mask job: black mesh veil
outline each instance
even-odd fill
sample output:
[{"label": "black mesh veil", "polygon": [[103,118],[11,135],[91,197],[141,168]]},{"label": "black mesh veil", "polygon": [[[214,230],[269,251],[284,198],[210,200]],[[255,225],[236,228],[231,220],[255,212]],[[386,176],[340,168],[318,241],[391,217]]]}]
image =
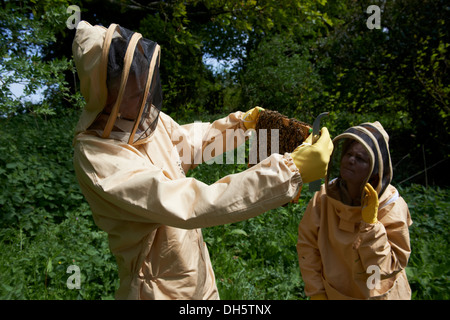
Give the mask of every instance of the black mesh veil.
[{"label": "black mesh veil", "polygon": [[156,127],[162,105],[162,92],[159,71],[160,51],[158,43],[144,38],[139,34],[117,25],[110,27],[112,35],[107,55],[108,59],[106,80],[108,92],[107,102],[103,113],[109,115],[102,137],[107,138],[112,133],[121,135],[121,139],[126,139],[129,144],[139,144],[145,141],[152,133]]}]

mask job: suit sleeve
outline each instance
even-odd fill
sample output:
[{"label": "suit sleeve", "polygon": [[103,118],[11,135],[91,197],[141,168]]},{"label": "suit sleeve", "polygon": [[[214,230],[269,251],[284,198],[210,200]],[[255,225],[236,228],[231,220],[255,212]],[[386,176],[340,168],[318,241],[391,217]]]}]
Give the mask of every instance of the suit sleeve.
[{"label": "suit sleeve", "polygon": [[238,111],[211,123],[207,122],[198,122],[182,125],[178,124],[170,118],[166,119],[166,123],[170,123],[171,127],[169,131],[173,143],[176,147],[182,160],[183,169],[187,172],[188,170],[193,169],[200,164],[213,158],[227,151],[232,150],[239,146],[245,146],[243,144],[247,138],[250,131],[246,131],[241,119],[242,117],[242,112]]},{"label": "suit sleeve", "polygon": [[169,179],[164,172],[130,150],[122,147],[118,144],[108,144],[100,139],[85,143],[78,143],[75,148],[74,163],[76,174],[86,198],[96,212],[106,215],[110,218],[138,222],[157,223],[187,229],[207,227],[240,221],[250,218],[289,202],[297,193],[302,181],[299,173],[289,154],[274,154],[254,167],[239,173],[228,175],[209,185],[193,178]]}]

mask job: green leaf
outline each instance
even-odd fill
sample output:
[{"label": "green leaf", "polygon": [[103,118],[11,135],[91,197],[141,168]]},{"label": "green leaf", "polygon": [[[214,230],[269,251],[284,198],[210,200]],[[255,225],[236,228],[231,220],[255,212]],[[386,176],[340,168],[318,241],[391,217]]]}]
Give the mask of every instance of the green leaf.
[{"label": "green leaf", "polygon": [[52,272],[53,268],[52,262],[52,258],[49,258],[47,264],[46,268],[46,272],[47,274],[51,272]]},{"label": "green leaf", "polygon": [[326,23],[330,26],[333,26],[333,23],[331,19],[329,18],[327,13],[324,13],[322,16],[322,17]]},{"label": "green leaf", "polygon": [[228,233],[234,235],[239,235],[248,236],[248,235],[244,230],[240,229],[234,229],[230,232]]},{"label": "green leaf", "polygon": [[6,166],[7,169],[13,169],[17,167],[18,165],[18,163],[8,163]]}]

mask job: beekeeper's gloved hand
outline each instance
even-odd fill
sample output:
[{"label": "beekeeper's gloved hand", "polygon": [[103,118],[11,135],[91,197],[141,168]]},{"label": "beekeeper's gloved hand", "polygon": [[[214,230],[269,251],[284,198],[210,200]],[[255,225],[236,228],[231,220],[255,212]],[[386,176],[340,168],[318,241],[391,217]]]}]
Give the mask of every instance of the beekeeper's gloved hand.
[{"label": "beekeeper's gloved hand", "polygon": [[244,125],[246,128],[247,129],[255,129],[256,123],[259,116],[259,113],[264,110],[264,109],[260,107],[256,107],[251,109],[244,114],[242,118]]},{"label": "beekeeper's gloved hand", "polygon": [[379,204],[378,195],[376,191],[374,189],[371,184],[367,183],[364,189],[366,193],[364,199],[363,198],[362,215],[363,221],[367,222],[365,223],[373,224],[377,222],[377,217]]},{"label": "beekeeper's gloved hand", "polygon": [[333,149],[333,144],[327,128],[323,127],[321,130],[321,134],[317,142],[311,145],[312,139],[312,134],[310,134],[303,144],[296,148],[291,154],[295,164],[299,170],[304,183],[308,183],[320,179],[326,175],[328,163]]}]

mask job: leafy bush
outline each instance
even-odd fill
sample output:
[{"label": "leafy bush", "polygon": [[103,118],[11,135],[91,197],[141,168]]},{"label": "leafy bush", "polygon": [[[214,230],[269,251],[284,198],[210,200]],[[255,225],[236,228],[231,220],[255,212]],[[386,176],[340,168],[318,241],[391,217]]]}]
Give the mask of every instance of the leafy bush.
[{"label": "leafy bush", "polygon": [[[28,112],[44,115],[54,115],[60,111],[61,104],[52,103],[58,101],[64,101],[69,105],[78,105],[80,101],[80,95],[71,86],[76,85],[74,81],[69,84],[68,79],[74,79],[74,64],[69,55],[59,54],[64,46],[59,38],[64,35],[69,36],[65,22],[68,17],[66,10],[71,3],[65,0],[54,0],[50,1],[9,1],[3,2],[0,8],[0,28],[3,40],[0,44],[0,69],[1,77],[0,96],[1,100],[0,107],[0,116],[8,116]],[[15,85],[23,86],[23,93],[18,93],[11,88]],[[38,97],[43,96],[38,103],[29,98],[34,95]],[[54,48],[50,48],[53,44]]]},{"label": "leafy bush", "polygon": [[[0,150],[0,203],[1,207],[0,234],[0,252],[1,258],[0,271],[2,282],[0,289],[0,296],[9,299],[91,299],[112,298],[118,283],[116,266],[107,244],[107,235],[95,226],[88,206],[81,193],[75,178],[72,162],[72,147],[73,129],[78,117],[76,112],[71,112],[63,116],[47,120],[29,115],[23,115],[7,119],[1,119]],[[81,290],[67,290],[66,281],[70,275],[65,272],[70,264],[81,267]]]},{"label": "leafy bush", "polygon": [[259,106],[278,111],[287,115],[292,115],[295,111],[303,113],[303,117],[310,114],[312,106],[319,96],[322,90],[322,86],[320,78],[317,72],[318,66],[314,66],[310,60],[311,56],[308,50],[308,44],[299,45],[289,37],[276,36],[272,38],[261,42],[257,50],[251,53],[247,67],[243,73],[241,82],[244,105],[249,109],[255,106]]},{"label": "leafy bush", "polygon": [[19,227],[28,232],[32,233],[38,230],[44,218],[52,222],[60,222],[68,211],[78,208],[83,198],[75,178],[72,162],[72,149],[73,129],[77,119],[77,113],[71,113],[65,116],[52,118],[48,120],[28,114],[7,119],[1,119],[0,138],[0,201],[2,217],[0,227],[13,226]]},{"label": "leafy bush", "polygon": [[413,298],[420,299],[450,299],[450,288],[449,284],[450,276],[450,251],[448,235],[450,231],[448,220],[450,193],[448,189],[432,188],[426,188],[420,185],[412,185],[411,187],[405,188],[400,188],[400,191],[407,202],[413,219],[413,224],[410,229],[412,252],[408,266],[406,270],[409,281],[413,291]]},{"label": "leafy bush", "polygon": [[[112,299],[118,286],[117,269],[115,262],[109,250],[106,234],[98,229],[93,222],[91,214],[87,204],[83,203],[78,210],[68,213],[66,219],[57,224],[47,224],[34,236],[29,236],[21,229],[8,228],[0,230],[0,251],[2,262],[0,266],[0,272],[2,279],[0,290],[0,297],[6,299]],[[69,289],[66,284],[72,274],[66,270],[72,265],[80,267],[80,289]]]}]

